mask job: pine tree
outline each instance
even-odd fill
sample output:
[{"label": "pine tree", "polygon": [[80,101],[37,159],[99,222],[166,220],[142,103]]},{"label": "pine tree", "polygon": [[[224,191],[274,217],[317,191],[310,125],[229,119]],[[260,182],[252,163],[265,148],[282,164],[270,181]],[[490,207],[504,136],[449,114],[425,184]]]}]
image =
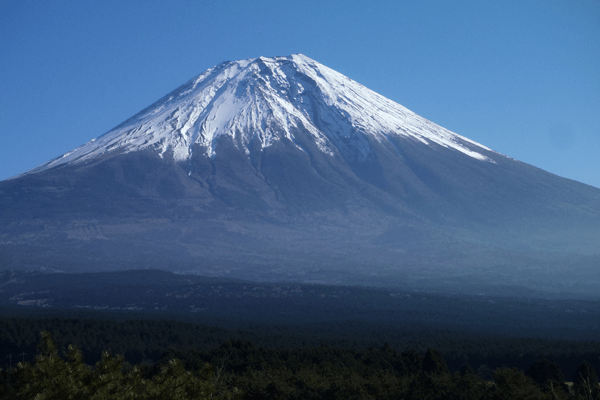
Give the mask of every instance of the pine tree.
[{"label": "pine tree", "polygon": [[429,348],[426,353],[422,363],[422,369],[424,373],[431,374],[449,374],[449,370],[446,362],[440,352],[436,350]]},{"label": "pine tree", "polygon": [[20,386],[19,395],[23,398],[40,398],[46,400],[61,400],[66,398],[76,400],[90,399],[89,382],[92,373],[83,362],[83,358],[80,351],[75,346],[70,346],[67,355],[69,362],[59,356],[57,347],[53,341],[49,332],[43,331],[41,335],[41,341],[39,346],[40,354],[36,357],[34,365],[22,362],[18,364],[17,378]]},{"label": "pine tree", "polygon": [[560,369],[556,364],[544,359],[544,360],[533,363],[526,373],[527,376],[534,380],[535,384],[546,392],[551,392],[556,393],[556,396],[563,395],[564,398],[564,393],[568,392],[568,388],[565,384],[565,379]]},{"label": "pine tree", "polygon": [[516,368],[499,368],[494,371],[493,376],[494,381],[493,394],[490,398],[497,399],[517,399],[540,400],[546,399],[547,397],[535,383],[532,379],[527,376],[520,370]]},{"label": "pine tree", "polygon": [[584,361],[577,369],[573,377],[573,390],[577,399],[594,400],[600,399],[600,390],[598,382],[598,378],[595,370],[592,365],[585,361]]}]

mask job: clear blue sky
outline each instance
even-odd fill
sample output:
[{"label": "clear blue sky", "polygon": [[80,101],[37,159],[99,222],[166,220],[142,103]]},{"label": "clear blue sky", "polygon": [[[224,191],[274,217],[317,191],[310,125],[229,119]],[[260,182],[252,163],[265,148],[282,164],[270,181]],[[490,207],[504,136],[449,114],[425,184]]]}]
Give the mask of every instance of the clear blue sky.
[{"label": "clear blue sky", "polygon": [[502,153],[564,177],[600,187],[600,0],[353,1],[225,0],[215,1],[165,0],[0,0],[0,180],[26,171],[103,134],[197,74],[223,61],[302,53],[342,73],[440,125]]}]

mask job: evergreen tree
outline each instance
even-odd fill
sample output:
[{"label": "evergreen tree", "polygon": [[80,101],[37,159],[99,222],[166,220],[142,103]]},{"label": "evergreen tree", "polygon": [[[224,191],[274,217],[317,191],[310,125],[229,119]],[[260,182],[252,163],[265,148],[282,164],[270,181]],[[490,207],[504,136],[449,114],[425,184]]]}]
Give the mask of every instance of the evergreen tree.
[{"label": "evergreen tree", "polygon": [[460,373],[460,375],[464,377],[465,376],[475,375],[476,374],[475,370],[471,367],[469,363],[465,363],[461,368]]},{"label": "evergreen tree", "polygon": [[533,363],[526,373],[527,376],[534,380],[537,386],[541,388],[545,391],[550,391],[554,392],[557,390],[565,392],[568,392],[568,388],[565,384],[565,379],[560,369],[556,364],[544,359],[544,360]]},{"label": "evergreen tree", "polygon": [[449,374],[449,370],[446,362],[440,352],[436,350],[429,348],[426,353],[422,363],[422,369],[424,373],[431,374]]},{"label": "evergreen tree", "polygon": [[39,347],[40,353],[36,358],[34,365],[27,363],[19,363],[16,376],[20,386],[19,395],[23,398],[41,398],[45,400],[80,399],[90,399],[89,385],[92,371],[83,363],[83,358],[80,351],[75,346],[70,346],[67,354],[68,362],[59,356],[57,347],[53,341],[49,332],[44,331],[41,335],[41,341]]},{"label": "evergreen tree", "polygon": [[419,352],[413,348],[408,348],[401,354],[402,360],[407,369],[410,374],[414,374],[418,373],[421,369],[423,361],[423,358]]},{"label": "evergreen tree", "polygon": [[600,399],[600,390],[598,382],[598,378],[595,370],[592,365],[585,361],[577,367],[577,369],[573,377],[573,391],[577,399],[594,400]]},{"label": "evergreen tree", "polygon": [[491,397],[489,398],[496,399],[516,399],[539,400],[545,400],[547,397],[535,383],[532,379],[527,376],[520,370],[516,368],[499,368],[493,372],[494,385]]}]

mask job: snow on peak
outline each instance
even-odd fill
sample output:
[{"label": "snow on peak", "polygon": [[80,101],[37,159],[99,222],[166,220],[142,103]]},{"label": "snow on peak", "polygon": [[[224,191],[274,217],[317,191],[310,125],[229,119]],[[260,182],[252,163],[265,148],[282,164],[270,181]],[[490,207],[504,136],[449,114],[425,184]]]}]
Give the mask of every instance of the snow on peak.
[{"label": "snow on peak", "polygon": [[209,157],[214,157],[217,140],[221,135],[229,135],[249,153],[249,143],[257,139],[264,149],[284,137],[296,144],[294,135],[301,127],[308,131],[321,151],[330,155],[343,147],[353,146],[365,158],[370,152],[368,136],[382,142],[394,136],[402,136],[425,143],[435,143],[480,160],[493,161],[479,152],[488,148],[449,131],[419,116],[402,106],[302,54],[295,54],[287,57],[259,58],[222,63],[200,74],[139,113],[100,137],[33,170],[38,171],[66,163],[81,162],[117,150],[128,152],[154,148],[161,156],[168,154],[181,162],[191,157],[193,144],[201,144]]}]

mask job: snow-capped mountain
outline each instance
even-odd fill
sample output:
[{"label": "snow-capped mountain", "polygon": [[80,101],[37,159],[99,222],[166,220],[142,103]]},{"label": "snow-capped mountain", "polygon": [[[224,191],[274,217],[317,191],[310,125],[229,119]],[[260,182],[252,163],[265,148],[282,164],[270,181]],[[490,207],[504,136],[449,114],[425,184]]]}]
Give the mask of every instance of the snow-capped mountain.
[{"label": "snow-capped mountain", "polygon": [[595,291],[600,279],[597,270],[600,250],[600,190],[546,172],[503,155],[449,131],[303,55],[261,58],[223,63],[194,78],[107,133],[66,154],[12,179],[0,182],[0,257],[4,268],[27,269],[49,268],[72,271],[151,268],[253,279],[317,281],[337,283],[398,284],[464,288],[485,285],[520,285],[544,290]]},{"label": "snow-capped mountain", "polygon": [[301,54],[286,57],[260,58],[223,63],[202,73],[122,124],[100,137],[34,170],[39,171],[63,164],[78,163],[115,151],[129,152],[152,149],[177,161],[188,161],[193,153],[192,145],[201,145],[206,156],[214,157],[218,139],[222,136],[229,136],[249,155],[253,143],[258,143],[259,150],[271,146],[274,142],[286,139],[303,151],[296,137],[300,128],[307,131],[320,151],[327,154],[357,152],[361,158],[366,158],[371,150],[367,137],[379,142],[390,141],[390,137],[402,137],[428,144],[435,143],[487,162],[493,160],[480,152],[489,148],[453,133],[419,116],[402,106],[380,95],[339,73]]}]

